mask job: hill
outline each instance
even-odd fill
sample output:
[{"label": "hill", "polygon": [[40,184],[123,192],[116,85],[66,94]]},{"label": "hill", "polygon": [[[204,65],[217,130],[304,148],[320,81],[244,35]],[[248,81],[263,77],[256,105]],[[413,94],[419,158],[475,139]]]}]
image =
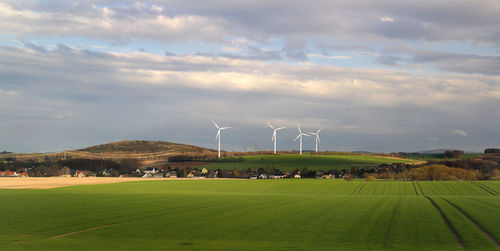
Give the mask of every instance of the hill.
[{"label": "hill", "polygon": [[157,141],[135,140],[123,140],[125,141],[114,142],[93,146],[86,148],[77,150],[80,151],[94,153],[168,153],[187,153],[185,152],[195,153],[214,152],[214,150],[209,149],[201,147],[191,145],[174,143],[165,141]]}]

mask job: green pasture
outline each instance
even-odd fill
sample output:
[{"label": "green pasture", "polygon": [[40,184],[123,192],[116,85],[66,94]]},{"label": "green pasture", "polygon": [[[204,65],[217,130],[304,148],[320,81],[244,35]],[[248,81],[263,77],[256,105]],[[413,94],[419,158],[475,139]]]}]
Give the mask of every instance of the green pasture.
[{"label": "green pasture", "polygon": [[381,164],[400,163],[410,163],[415,162],[415,160],[409,159],[405,160],[401,159],[396,159],[381,157],[377,157],[370,155],[360,155],[356,154],[348,155],[313,155],[306,153],[302,155],[296,154],[266,155],[244,156],[242,162],[221,162],[211,163],[201,167],[209,169],[225,169],[227,170],[236,169],[240,170],[249,168],[254,169],[270,167],[273,168],[277,168],[283,171],[292,171],[296,169],[320,170],[343,169],[358,167],[375,167]]},{"label": "green pasture", "polygon": [[480,250],[497,250],[500,239],[500,182],[488,181],[466,182],[419,182],[319,180],[290,180],[166,180],[78,186],[41,190],[14,190],[0,189],[0,214],[2,218],[0,226],[0,250],[145,250],[154,249],[177,250],[356,250],[365,249],[420,250],[454,250],[462,248]]}]

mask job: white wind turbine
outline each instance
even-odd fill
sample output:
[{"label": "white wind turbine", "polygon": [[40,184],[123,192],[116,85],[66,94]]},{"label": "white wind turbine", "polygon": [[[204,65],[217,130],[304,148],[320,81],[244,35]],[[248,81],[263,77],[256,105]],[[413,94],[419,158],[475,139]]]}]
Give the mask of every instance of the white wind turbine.
[{"label": "white wind turbine", "polygon": [[319,134],[322,129],[322,127],[320,127],[318,131],[315,133],[313,133],[309,132],[310,135],[314,135],[316,137],[315,144],[316,148],[316,152],[318,152],[318,143],[320,143],[320,141]]},{"label": "white wind turbine", "polygon": [[302,154],[302,136],[305,136],[310,137],[310,135],[308,134],[302,133],[300,126],[300,124],[298,124],[299,135],[292,141],[294,142],[298,139],[300,139],[300,154]]},{"label": "white wind turbine", "polygon": [[275,131],[273,133],[272,140],[274,143],[274,154],[276,154],[276,148],[277,134],[276,132],[285,128],[287,127],[283,127],[275,128],[267,121],[266,122],[270,128],[271,128]]},{"label": "white wind turbine", "polygon": [[218,132],[217,132],[215,140],[218,140],[218,158],[220,158],[220,154],[221,146],[220,142],[221,134],[221,130],[228,129],[232,127],[219,127],[212,119],[212,122],[218,130]]}]

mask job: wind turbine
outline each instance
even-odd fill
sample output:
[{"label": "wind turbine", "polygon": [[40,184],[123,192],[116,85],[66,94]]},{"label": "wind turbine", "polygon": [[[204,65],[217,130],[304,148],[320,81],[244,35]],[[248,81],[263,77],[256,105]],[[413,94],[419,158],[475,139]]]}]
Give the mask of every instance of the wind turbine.
[{"label": "wind turbine", "polygon": [[298,124],[299,135],[292,141],[294,142],[298,139],[300,138],[300,154],[302,154],[302,136],[305,136],[310,137],[310,135],[308,134],[302,133],[300,126],[300,124]]},{"label": "wind turbine", "polygon": [[274,128],[267,120],[266,122],[270,128],[272,128],[274,130],[272,138],[272,140],[274,143],[274,154],[276,154],[276,146],[277,136],[276,132],[282,129],[287,128],[285,127]]},{"label": "wind turbine", "polygon": [[218,158],[220,158],[220,152],[221,146],[220,142],[221,134],[221,130],[228,129],[232,127],[219,127],[212,119],[212,122],[218,130],[218,132],[217,132],[215,140],[218,140]]},{"label": "wind turbine", "polygon": [[315,133],[313,133],[309,132],[310,135],[314,135],[316,137],[315,144],[316,148],[316,152],[318,152],[318,143],[320,143],[320,141],[319,134],[322,129],[322,127],[320,127],[318,131]]}]

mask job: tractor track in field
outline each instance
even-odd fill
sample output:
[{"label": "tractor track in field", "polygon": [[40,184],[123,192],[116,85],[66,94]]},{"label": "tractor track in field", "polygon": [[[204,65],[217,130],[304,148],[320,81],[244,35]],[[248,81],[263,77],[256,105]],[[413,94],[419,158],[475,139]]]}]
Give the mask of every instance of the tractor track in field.
[{"label": "tractor track in field", "polygon": [[439,213],[446,224],[449,230],[451,231],[455,238],[460,248],[465,248],[464,241],[456,229],[448,218],[443,211],[434,201],[434,200],[429,197],[424,195],[425,199],[426,197],[436,209]]},{"label": "tractor track in field", "polygon": [[416,188],[414,181],[412,181],[412,184],[415,192],[418,197],[419,194]]},{"label": "tractor track in field", "polygon": [[[70,232],[49,237],[46,239],[54,240],[52,239],[57,239],[81,233],[100,229],[114,226],[120,224],[137,221],[160,216],[166,214],[163,212],[158,212],[160,213],[149,214],[148,216],[144,216],[133,218],[128,219],[124,221],[93,227],[81,230]],[[188,211],[184,208],[179,208],[169,212],[172,213],[194,211],[209,208],[213,206],[214,205],[204,205],[199,207],[191,208]],[[232,204],[232,202],[227,202],[229,203],[218,204],[218,206],[223,205],[223,206]]]},{"label": "tractor track in field", "polygon": [[460,212],[462,214],[474,225],[484,234],[495,244],[497,248],[500,248],[500,243],[485,229],[475,220],[466,212],[461,208],[448,200],[444,198],[440,198],[443,200]]},{"label": "tractor track in field", "polygon": [[425,196],[425,195],[419,183],[417,181],[416,183],[420,191],[421,195]]},{"label": "tractor track in field", "polygon": [[482,184],[477,183],[473,182],[469,182],[479,187],[483,190],[491,194],[491,195],[498,196],[498,194],[494,191],[491,190],[491,188],[487,187]]},{"label": "tractor track in field", "polygon": [[398,210],[399,205],[401,201],[401,197],[399,197],[398,201],[392,212],[390,220],[388,225],[384,236],[383,247],[386,248],[387,248],[387,243],[389,236],[390,229],[392,228],[392,224],[393,224],[396,213]]},{"label": "tractor track in field", "polygon": [[47,239],[57,239],[68,236],[80,233],[96,230],[104,228],[109,227],[116,225],[117,224],[108,224],[106,225],[98,226],[90,228],[77,231],[66,233],[50,237]]},{"label": "tractor track in field", "polygon": [[363,183],[358,186],[356,188],[351,195],[355,195],[359,194],[359,193],[363,188],[366,184],[367,183]]}]

